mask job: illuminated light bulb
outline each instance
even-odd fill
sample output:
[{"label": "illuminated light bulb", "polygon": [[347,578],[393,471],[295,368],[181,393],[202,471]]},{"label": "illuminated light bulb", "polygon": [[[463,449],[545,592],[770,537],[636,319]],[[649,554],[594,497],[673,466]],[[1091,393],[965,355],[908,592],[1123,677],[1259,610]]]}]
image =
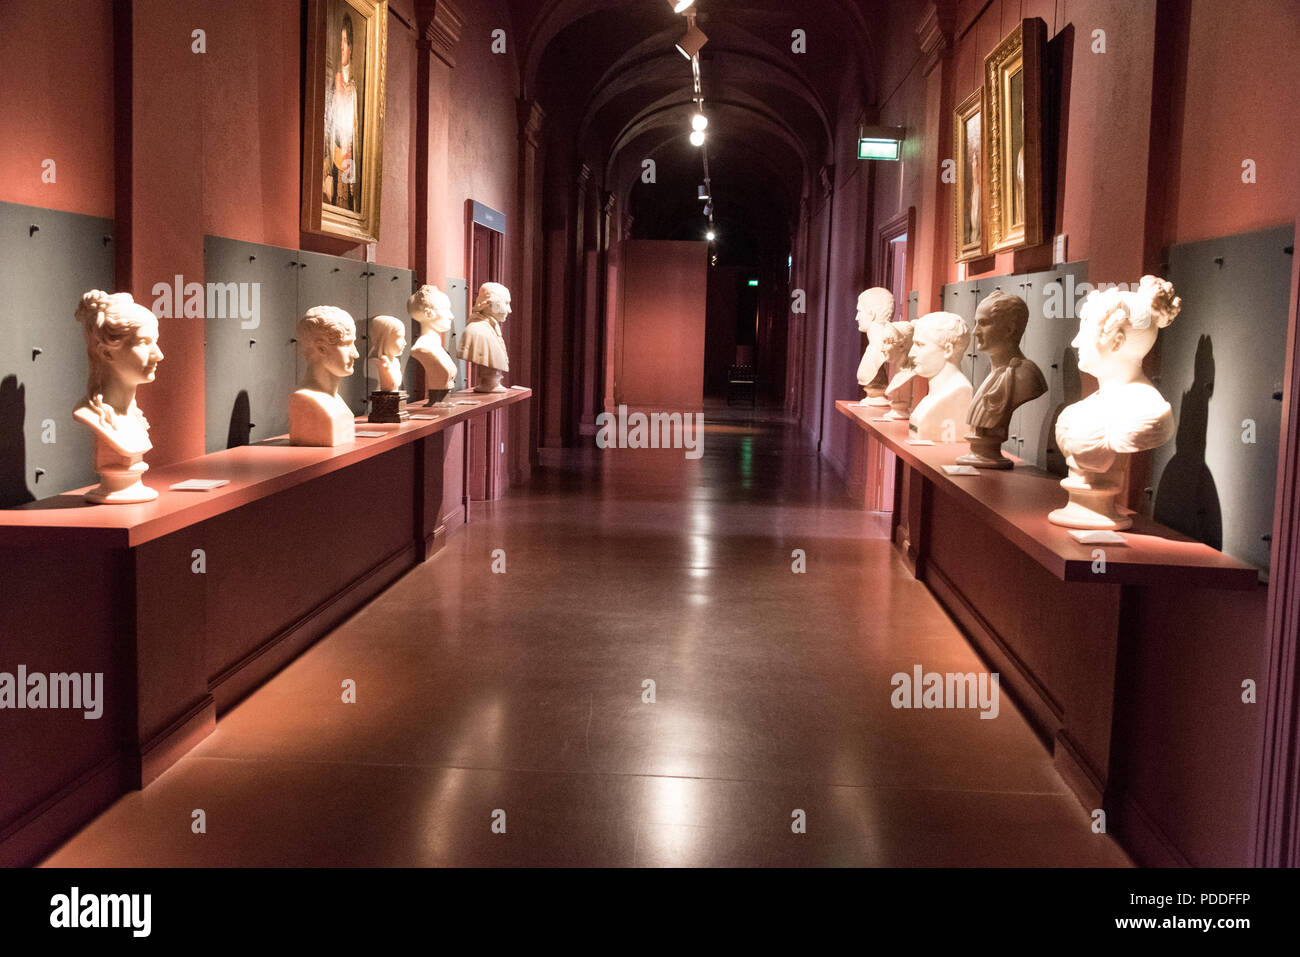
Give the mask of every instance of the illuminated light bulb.
[{"label": "illuminated light bulb", "polygon": [[700,130],[695,130],[690,135],[690,141],[693,146],[699,147],[703,145],[705,141],[705,133]]},{"label": "illuminated light bulb", "polygon": [[708,125],[708,118],[702,113],[696,113],[692,119],[692,128],[696,131],[704,131]]}]

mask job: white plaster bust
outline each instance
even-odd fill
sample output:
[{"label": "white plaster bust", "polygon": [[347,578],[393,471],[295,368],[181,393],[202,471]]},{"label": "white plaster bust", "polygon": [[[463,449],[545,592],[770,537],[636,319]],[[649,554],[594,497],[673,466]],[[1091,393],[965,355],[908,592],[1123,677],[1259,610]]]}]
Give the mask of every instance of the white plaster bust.
[{"label": "white plaster bust", "polygon": [[1173,321],[1182,305],[1168,281],[1149,275],[1142,278],[1136,291],[1113,289],[1091,292],[1081,305],[1079,330],[1072,343],[1079,355],[1079,369],[1096,377],[1099,387],[1095,393],[1065,408],[1057,420],[1055,435],[1070,472],[1061,483],[1070,497],[1067,505],[1048,514],[1054,524],[1083,529],[1123,529],[1132,526],[1131,514],[1120,514],[1114,500],[1126,483],[1131,453],[1158,447],[1173,438],[1175,427],[1170,405],[1142,372],[1142,362],[1156,341],[1158,330]]},{"label": "white plaster bust", "polygon": [[1028,307],[1022,298],[995,290],[981,302],[976,312],[974,335],[976,348],[990,357],[991,369],[974,395],[967,417],[970,429],[966,436],[971,451],[957,459],[957,463],[982,468],[1012,468],[1013,462],[1002,454],[1001,445],[1007,438],[1011,418],[1015,409],[1045,393],[1048,385],[1041,371],[1020,349],[1020,343],[1028,324]]},{"label": "white plaster bust", "polygon": [[499,283],[489,282],[481,286],[459,346],[459,357],[475,365],[475,391],[482,393],[507,391],[501,383],[504,374],[509,369],[506,345],[501,330],[501,325],[511,313],[511,299],[509,290]]},{"label": "white plaster bust", "polygon": [[74,418],[91,429],[95,437],[95,467],[101,483],[84,496],[88,502],[115,504],[134,504],[156,500],[158,492],[142,484],[142,475],[148,468],[142,457],[153,448],[148,436],[149,425],[135,401],[136,386],[155,380],[156,366],[164,357],[158,345],[159,320],[128,293],[111,294],[94,289],[83,296],[74,314],[85,335],[89,370],[86,396],[74,411]]},{"label": "white plaster bust", "polygon": [[410,352],[424,369],[426,389],[430,403],[441,400],[454,386],[458,370],[455,361],[445,349],[443,336],[451,330],[454,318],[450,298],[436,286],[424,284],[407,300],[408,313],[421,331]]},{"label": "white plaster bust", "polygon": [[330,447],[353,442],[355,438],[355,420],[352,412],[338,393],[339,382],[352,374],[357,358],[355,322],[346,311],[332,306],[317,306],[307,311],[298,323],[297,334],[300,353],[306,365],[299,389],[292,394],[289,401],[290,441],[292,445]]},{"label": "white plaster bust", "polygon": [[370,319],[369,327],[371,343],[368,360],[368,377],[378,380],[378,392],[400,392],[402,379],[401,356],[406,347],[405,324],[394,316],[378,315]]},{"label": "white plaster bust", "polygon": [[885,395],[892,408],[883,417],[902,421],[910,418],[913,393],[913,381],[916,375],[916,371],[910,360],[910,351],[913,343],[914,327],[910,321],[902,320],[893,323],[885,339],[888,361],[888,367],[893,374],[886,387]]},{"label": "white plaster bust", "polygon": [[859,331],[867,334],[868,344],[858,369],[857,378],[859,384],[866,392],[866,396],[859,404],[866,405],[886,406],[890,402],[884,397],[887,383],[884,367],[887,357],[885,337],[890,327],[895,308],[895,300],[891,291],[882,287],[874,287],[863,292],[858,296],[856,319]]},{"label": "white plaster bust", "polygon": [[958,429],[964,421],[973,395],[972,385],[959,366],[969,343],[970,335],[966,322],[961,316],[946,312],[932,312],[914,322],[912,344],[909,356],[918,376],[929,379],[929,391],[912,412],[909,421],[909,429],[917,438],[940,442],[958,441]]}]

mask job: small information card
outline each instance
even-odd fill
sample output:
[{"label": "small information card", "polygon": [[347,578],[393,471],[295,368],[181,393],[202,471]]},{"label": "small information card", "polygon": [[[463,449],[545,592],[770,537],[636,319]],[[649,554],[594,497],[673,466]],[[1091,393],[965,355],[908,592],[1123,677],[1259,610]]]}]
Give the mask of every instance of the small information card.
[{"label": "small information card", "polygon": [[229,480],[220,480],[212,479],[208,480],[200,479],[191,479],[170,485],[170,490],[185,491],[210,491],[229,484]]}]

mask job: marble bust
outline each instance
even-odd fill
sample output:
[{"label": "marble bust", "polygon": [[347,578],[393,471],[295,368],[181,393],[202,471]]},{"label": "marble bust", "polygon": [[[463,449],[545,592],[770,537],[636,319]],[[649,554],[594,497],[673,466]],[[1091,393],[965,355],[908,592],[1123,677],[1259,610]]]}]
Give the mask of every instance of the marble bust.
[{"label": "marble bust", "polygon": [[154,380],[158,363],[164,358],[158,344],[159,323],[154,314],[126,293],[111,294],[95,289],[83,295],[74,315],[84,331],[89,368],[86,395],[73,413],[75,419],[92,430],[95,440],[95,467],[101,483],[83,496],[87,502],[111,504],[136,504],[156,500],[159,492],[142,484],[142,476],[148,468],[142,457],[153,448],[148,436],[149,425],[135,401],[137,386]]},{"label": "marble bust", "polygon": [[509,290],[499,283],[487,282],[481,286],[459,346],[458,356],[475,366],[475,391],[482,393],[507,392],[502,383],[503,374],[509,370],[506,345],[500,326],[511,313],[511,299]]},{"label": "marble bust", "polygon": [[289,403],[290,441],[291,445],[330,447],[353,442],[355,438],[355,420],[352,412],[338,393],[339,382],[352,374],[359,355],[356,345],[356,329],[352,317],[342,309],[329,306],[316,306],[306,312],[297,325],[298,346],[306,367],[298,390],[291,395]]},{"label": "marble bust", "polygon": [[405,324],[394,316],[379,315],[371,318],[369,323],[371,344],[368,360],[369,377],[378,380],[378,392],[391,393],[400,391],[402,372],[400,358],[406,347]]},{"label": "marble bust", "polygon": [[895,300],[891,291],[882,287],[874,287],[863,292],[858,296],[856,319],[860,331],[868,336],[868,344],[857,371],[857,381],[867,394],[860,405],[886,406],[890,403],[885,397],[887,382],[885,368],[887,356],[885,340],[895,310]]},{"label": "marble bust", "polygon": [[1013,462],[1001,453],[1001,444],[1006,441],[1012,414],[1018,407],[1044,394],[1047,390],[1046,380],[1037,365],[1023,355],[1020,346],[1029,318],[1028,305],[1019,297],[995,290],[979,304],[975,316],[974,340],[976,349],[989,355],[991,369],[975,393],[967,415],[970,430],[965,437],[971,450],[957,459],[957,463],[981,468],[1011,469]]},{"label": "marble bust", "polygon": [[1149,275],[1142,278],[1136,291],[1113,289],[1091,292],[1081,305],[1079,330],[1072,344],[1078,352],[1080,370],[1097,378],[1098,391],[1064,409],[1056,422],[1055,436],[1069,470],[1061,484],[1068,494],[1068,504],[1048,514],[1052,523],[1078,529],[1123,529],[1132,526],[1131,514],[1118,511],[1115,500],[1126,484],[1131,453],[1158,447],[1173,438],[1175,428],[1171,406],[1142,372],[1142,361],[1155,343],[1159,329],[1171,323],[1182,305],[1168,281]]},{"label": "marble bust", "polygon": [[914,330],[911,321],[903,320],[891,323],[884,343],[887,353],[888,368],[893,373],[886,387],[885,394],[892,408],[883,417],[888,419],[903,420],[910,418],[913,390],[913,381],[917,372],[910,362],[909,354],[913,343]]},{"label": "marble bust", "polygon": [[946,312],[933,312],[921,317],[913,325],[913,340],[909,355],[917,375],[929,380],[929,391],[912,412],[909,419],[909,431],[915,433],[916,438],[939,442],[956,442],[958,425],[964,421],[972,398],[972,385],[959,366],[969,343],[970,335],[966,322],[961,316]]},{"label": "marble bust", "polygon": [[411,349],[411,354],[420,364],[424,371],[428,404],[440,403],[454,386],[458,370],[456,362],[445,349],[443,336],[451,331],[454,318],[450,299],[445,292],[432,285],[425,284],[412,294],[407,303],[408,312],[421,332]]}]

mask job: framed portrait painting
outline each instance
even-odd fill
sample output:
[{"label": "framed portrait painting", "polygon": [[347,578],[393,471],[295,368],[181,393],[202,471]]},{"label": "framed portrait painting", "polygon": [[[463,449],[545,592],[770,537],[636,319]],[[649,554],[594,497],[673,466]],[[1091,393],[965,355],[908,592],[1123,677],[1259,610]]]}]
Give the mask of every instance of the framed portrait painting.
[{"label": "framed portrait painting", "polygon": [[1040,244],[1043,240],[1043,63],[1046,47],[1046,25],[1039,17],[1024,20],[985,57],[984,99],[986,119],[987,251],[991,253]]},{"label": "framed portrait painting", "polygon": [[303,119],[302,230],[370,243],[378,239],[382,169],[388,0],[308,0]]},{"label": "framed portrait painting", "polygon": [[984,181],[983,90],[979,87],[954,110],[954,147],[956,159],[954,226],[955,260],[961,262],[980,258],[986,255],[984,220],[985,216]]}]

